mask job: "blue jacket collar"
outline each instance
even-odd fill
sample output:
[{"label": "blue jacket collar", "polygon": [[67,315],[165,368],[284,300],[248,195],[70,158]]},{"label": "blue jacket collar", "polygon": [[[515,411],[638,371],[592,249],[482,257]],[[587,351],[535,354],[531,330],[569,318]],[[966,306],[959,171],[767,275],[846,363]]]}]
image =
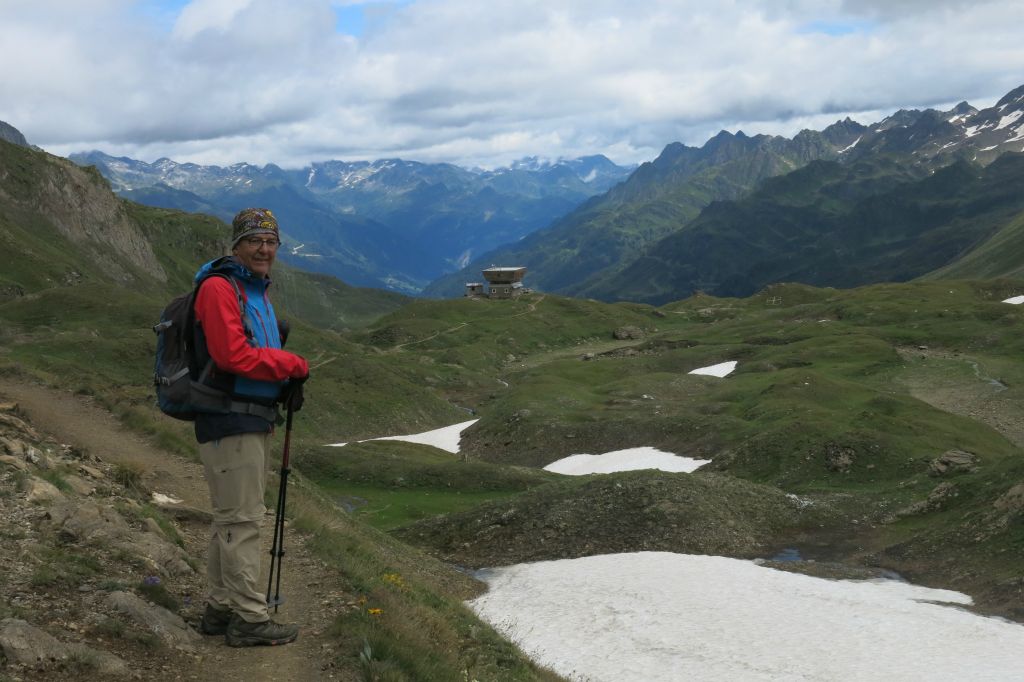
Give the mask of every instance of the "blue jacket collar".
[{"label": "blue jacket collar", "polygon": [[246,283],[266,288],[272,281],[268,278],[260,278],[243,266],[235,256],[223,256],[206,263],[200,267],[194,278],[194,283],[197,285],[210,276],[216,274],[228,275]]}]

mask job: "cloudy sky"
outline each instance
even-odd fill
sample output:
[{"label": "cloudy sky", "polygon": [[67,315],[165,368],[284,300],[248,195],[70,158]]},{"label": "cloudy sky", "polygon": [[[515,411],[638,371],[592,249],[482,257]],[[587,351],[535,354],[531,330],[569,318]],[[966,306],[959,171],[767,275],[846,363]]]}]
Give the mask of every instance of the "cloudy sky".
[{"label": "cloudy sky", "polygon": [[949,106],[963,99],[985,106],[1024,82],[1024,1],[1015,0],[373,0],[0,0],[0,118],[22,131],[31,142],[57,154],[96,149],[149,161],[162,157],[221,166],[241,161],[298,167],[317,160],[397,157],[492,167],[525,156],[570,157],[601,152],[623,164],[650,160],[672,140],[698,146],[719,130],[791,135],[804,127],[819,129],[845,115],[869,124],[902,107]]}]

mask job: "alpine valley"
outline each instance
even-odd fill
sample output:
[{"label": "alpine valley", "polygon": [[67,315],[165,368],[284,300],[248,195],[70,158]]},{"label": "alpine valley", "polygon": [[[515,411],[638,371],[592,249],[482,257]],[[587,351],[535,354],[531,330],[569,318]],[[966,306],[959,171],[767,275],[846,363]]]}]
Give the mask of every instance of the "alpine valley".
[{"label": "alpine valley", "polygon": [[[259,679],[267,659],[237,654],[212,639],[169,640],[167,622],[195,622],[201,610],[206,494],[190,425],[160,415],[151,391],[155,323],[168,299],[189,289],[197,265],[224,252],[230,229],[224,222],[241,202],[269,205],[281,215],[290,254],[274,268],[272,296],[279,315],[292,323],[288,348],[309,359],[312,370],[291,441],[286,614],[305,628],[298,642],[273,653],[293,679],[429,680],[559,680],[465,606],[486,590],[475,569],[635,552],[716,555],[824,578],[855,580],[891,577],[968,594],[973,612],[1024,623],[1024,305],[1024,132],[1024,87],[986,110],[901,111],[870,127],[847,120],[790,138],[721,133],[698,149],[675,143],[630,174],[599,157],[488,173],[402,161],[316,164],[300,171],[137,162],[94,154],[71,161],[34,148],[11,126],[0,125],[0,533],[0,679],[53,679],[103,675],[212,680],[209,661],[223,661],[245,679]],[[650,468],[575,477],[543,468],[570,456],[644,447],[709,462],[690,474]],[[466,270],[434,282],[426,292],[455,294],[490,263],[527,266],[527,290],[513,299],[409,297],[382,287],[410,290],[468,259]],[[457,425],[462,429],[457,451],[388,438]],[[44,639],[59,653],[17,658]],[[477,240],[493,224],[492,251]],[[728,374],[698,373],[728,363]]]},{"label": "alpine valley", "polygon": [[335,275],[350,283],[415,294],[433,279],[464,266],[471,258],[501,245],[516,241],[626,178],[632,169],[615,165],[602,155],[552,162],[532,158],[492,171],[393,159],[365,162],[327,161],[288,171],[271,164],[260,168],[243,162],[226,168],[176,163],[166,158],[149,163],[93,152],[71,155],[76,164],[96,166],[120,196],[147,205],[209,214],[229,221],[240,206],[272,206],[287,228],[282,259],[306,270]]}]

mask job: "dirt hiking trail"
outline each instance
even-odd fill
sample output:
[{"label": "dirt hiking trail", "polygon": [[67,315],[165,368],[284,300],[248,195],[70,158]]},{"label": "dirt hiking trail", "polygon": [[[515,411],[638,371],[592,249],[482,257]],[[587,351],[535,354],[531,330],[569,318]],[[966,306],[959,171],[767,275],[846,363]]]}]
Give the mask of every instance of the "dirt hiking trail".
[{"label": "dirt hiking trail", "polygon": [[[298,623],[301,632],[297,641],[286,646],[237,648],[227,647],[222,637],[205,637],[193,655],[163,648],[144,660],[125,659],[138,673],[135,679],[192,680],[203,682],[304,682],[320,680],[359,680],[363,678],[353,662],[333,661],[334,642],[327,632],[339,607],[353,598],[342,590],[340,575],[310,554],[304,536],[288,527],[285,537],[281,592],[286,601],[273,616],[279,621]],[[146,488],[181,500],[183,504],[209,512],[210,504],[201,464],[162,450],[121,426],[111,414],[93,403],[92,399],[7,377],[0,377],[0,397],[16,402],[31,424],[39,431],[66,444],[77,446],[106,462],[137,467],[144,471],[143,482]],[[202,521],[178,521],[178,530],[199,570],[186,587],[195,598],[180,614],[193,624],[199,623],[205,589],[205,552],[209,527]],[[266,580],[274,514],[270,509],[263,525],[264,571],[262,580]],[[272,452],[278,456],[283,443],[283,431],[272,439]],[[278,485],[277,474],[268,477],[268,488]]]}]

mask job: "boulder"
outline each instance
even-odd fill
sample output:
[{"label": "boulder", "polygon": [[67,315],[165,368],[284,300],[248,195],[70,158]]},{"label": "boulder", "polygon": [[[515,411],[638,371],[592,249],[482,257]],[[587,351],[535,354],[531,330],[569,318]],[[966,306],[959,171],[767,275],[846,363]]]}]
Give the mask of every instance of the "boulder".
[{"label": "boulder", "polygon": [[83,478],[73,474],[64,474],[63,477],[64,481],[68,484],[74,493],[81,496],[88,496],[95,492],[95,485]]},{"label": "boulder", "polygon": [[1024,511],[1024,483],[1018,483],[997,499],[994,503],[994,507],[999,511],[1011,514],[1019,513]]},{"label": "boulder", "polygon": [[939,511],[946,507],[948,502],[959,495],[959,490],[954,483],[944,482],[937,485],[929,494],[925,500],[917,502],[897,512],[894,519]]},{"label": "boulder", "polygon": [[929,474],[933,476],[937,476],[977,471],[977,466],[979,459],[975,454],[961,450],[953,449],[944,453],[937,458],[931,461],[929,465]]},{"label": "boulder", "polygon": [[32,440],[37,442],[41,440],[40,435],[28,423],[16,416],[8,412],[4,412],[0,411],[0,425],[4,425],[9,427],[15,431]]},{"label": "boulder", "polygon": [[23,459],[25,455],[26,445],[21,441],[15,438],[9,438],[0,436],[0,451],[5,451],[8,455]]},{"label": "boulder", "polygon": [[825,451],[826,467],[831,471],[845,473],[849,471],[853,464],[856,458],[856,451],[852,448],[842,446],[834,442],[829,442],[825,444]]},{"label": "boulder", "polygon": [[25,491],[27,495],[27,500],[31,503],[39,503],[65,500],[64,496],[56,486],[49,482],[38,477],[32,476],[27,481]]},{"label": "boulder", "polygon": [[81,643],[72,643],[66,644],[45,632],[20,619],[7,618],[0,622],[0,649],[8,662],[37,669],[44,669],[65,665],[67,661],[77,659],[87,663],[90,672],[97,674],[103,678],[126,676],[131,672],[124,661],[110,653],[92,649]]},{"label": "boulder", "polygon": [[644,338],[645,334],[639,327],[633,326],[624,326],[616,329],[613,333],[613,337],[617,340],[639,340]]},{"label": "boulder", "polygon": [[68,656],[65,645],[49,634],[20,619],[7,618],[0,622],[0,649],[9,662],[30,666],[43,666],[64,660]]},{"label": "boulder", "polygon": [[0,465],[11,467],[19,470],[24,471],[28,468],[28,464],[23,459],[10,455],[0,455]]},{"label": "boulder", "polygon": [[186,652],[192,652],[201,640],[201,636],[194,630],[179,616],[160,606],[148,603],[133,593],[118,591],[110,594],[107,598],[107,604],[119,612],[125,615],[142,627],[151,632],[167,645]]},{"label": "boulder", "polygon": [[113,507],[102,506],[90,500],[85,500],[76,505],[67,504],[56,506],[48,515],[52,524],[58,528],[58,535],[63,542],[117,548],[121,549],[141,558],[163,575],[172,576],[188,575],[194,572],[187,560],[187,555],[183,549],[165,539],[161,534],[133,529]]}]

